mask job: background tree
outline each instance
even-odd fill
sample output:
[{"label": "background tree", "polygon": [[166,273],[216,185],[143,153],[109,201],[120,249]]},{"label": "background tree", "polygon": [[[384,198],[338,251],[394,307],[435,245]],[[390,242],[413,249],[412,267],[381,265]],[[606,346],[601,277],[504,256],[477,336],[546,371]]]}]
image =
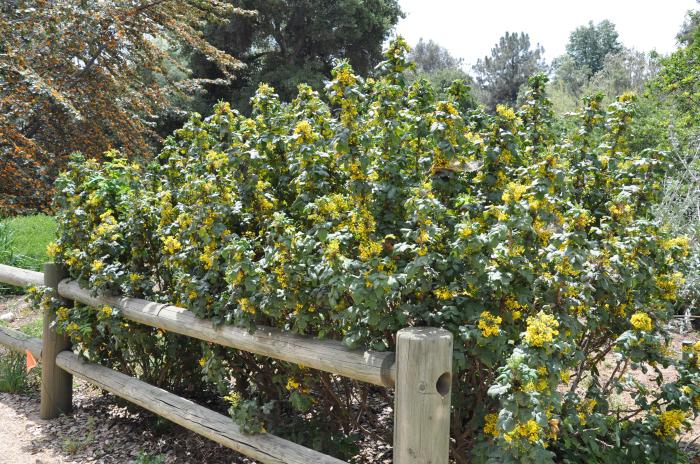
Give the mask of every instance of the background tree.
[{"label": "background tree", "polygon": [[660,66],[659,57],[655,52],[647,53],[631,49],[624,48],[617,52],[605,56],[602,69],[590,78],[589,86],[613,98],[630,91],[638,94],[642,93],[647,82],[654,78],[659,71]]},{"label": "background tree", "polygon": [[473,83],[473,79],[463,68],[463,59],[452,56],[448,50],[435,42],[431,40],[425,41],[421,38],[414,48],[410,52],[407,58],[415,64],[415,69],[407,74],[409,81],[413,81],[421,79],[426,79],[436,91],[444,93],[455,80],[461,80],[471,86]]},{"label": "background tree", "polygon": [[133,0],[57,0],[49,2],[38,0],[12,0],[3,2],[0,10],[0,213],[17,212],[27,209],[45,209],[49,204],[50,184],[69,153],[79,150],[89,156],[96,156],[114,146],[129,155],[148,156],[158,135],[153,130],[155,111],[168,106],[170,96],[190,89],[185,81],[175,82],[165,71],[166,62],[171,61],[167,48],[186,45],[208,57],[224,78],[229,79],[243,65],[237,59],[213,46],[198,33],[203,22],[217,22],[222,17],[250,13],[221,0],[163,0],[159,1]]},{"label": "background tree", "polygon": [[476,79],[482,93],[481,99],[488,108],[495,108],[497,103],[515,104],[521,86],[527,83],[529,77],[545,69],[543,58],[544,50],[539,44],[532,50],[529,35],[525,33],[512,33],[506,32],[504,36],[500,38],[499,43],[492,48],[491,55],[478,60],[474,68]]},{"label": "background tree", "polygon": [[[689,131],[689,135],[697,133],[700,126],[700,116],[697,111],[700,106],[700,28],[690,29],[683,27],[687,33],[684,40],[687,45],[679,49],[663,61],[663,68],[659,74],[658,87],[663,93],[669,97],[669,103],[673,105],[675,116],[675,124],[677,128]],[[690,17],[698,17],[698,12],[690,13]]]},{"label": "background tree", "polygon": [[659,56],[655,52],[647,53],[631,49],[623,48],[620,52],[607,54],[603,62],[603,66],[598,72],[591,76],[586,75],[587,66],[578,67],[570,56],[565,55],[556,60],[556,71],[555,76],[548,89],[548,93],[552,99],[555,111],[561,114],[575,110],[583,96],[602,93],[606,96],[604,103],[612,102],[617,97],[627,92],[632,92],[639,95],[643,94],[646,86],[659,72],[660,64]]},{"label": "background tree", "polygon": [[615,53],[622,50],[622,46],[618,39],[618,34],[614,24],[608,20],[604,20],[595,25],[591,20],[587,26],[580,26],[570,34],[569,41],[566,46],[566,52],[574,61],[578,66],[587,68],[592,76],[602,69],[605,57],[610,53]]},{"label": "background tree", "polygon": [[[691,45],[695,38],[695,33],[700,26],[700,11],[695,11],[691,10],[688,13],[685,21],[676,37],[679,44],[686,45]],[[699,5],[700,4],[700,0],[698,0]]]},{"label": "background tree", "polygon": [[624,48],[621,44],[615,26],[612,22],[605,20],[596,25],[591,22],[587,25],[581,26],[572,32],[566,47],[567,53],[555,59],[553,63],[554,76],[548,88],[548,92],[556,112],[563,113],[574,110],[583,96],[603,92],[606,96],[606,103],[613,101],[617,96],[629,91],[641,93],[645,84],[658,72],[659,64],[657,55]]},{"label": "background tree", "polygon": [[[207,38],[219,48],[240,59],[248,66],[232,84],[207,85],[208,95],[199,101],[198,110],[206,113],[217,100],[232,101],[239,108],[246,108],[259,83],[264,82],[273,86],[282,99],[289,100],[297,93],[297,84],[306,83],[318,89],[327,78],[336,60],[346,58],[358,73],[365,74],[381,60],[382,46],[402,14],[397,0],[342,0],[331,2],[323,0],[241,0],[239,7],[257,11],[255,17],[232,15],[228,23],[213,25],[207,31]],[[222,77],[221,70],[215,66],[201,53],[195,53],[191,59],[195,76],[212,79]]]},{"label": "background tree", "polygon": [[587,65],[579,66],[571,56],[566,54],[553,59],[552,67],[554,70],[554,77],[551,83],[551,86],[559,88],[559,90],[573,96],[577,100],[580,98],[581,94],[591,75],[590,69]]},{"label": "background tree", "polygon": [[415,63],[417,70],[428,73],[438,70],[460,68],[464,59],[453,57],[446,48],[441,46],[432,40],[425,41],[421,38],[409,54],[409,60]]}]

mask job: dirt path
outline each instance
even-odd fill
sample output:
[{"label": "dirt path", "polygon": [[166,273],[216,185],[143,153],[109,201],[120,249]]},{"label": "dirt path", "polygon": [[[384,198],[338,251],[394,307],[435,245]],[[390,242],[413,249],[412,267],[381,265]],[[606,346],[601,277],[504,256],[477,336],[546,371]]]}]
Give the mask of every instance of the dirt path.
[{"label": "dirt path", "polygon": [[81,381],[74,388],[74,412],[46,422],[38,417],[39,405],[38,394],[24,395],[0,393],[0,464],[188,464],[193,463],[222,464],[255,464],[225,448],[173,424],[159,421],[144,411],[130,408],[111,395],[104,394]]},{"label": "dirt path", "polygon": [[46,421],[42,421],[38,416],[39,406],[37,400],[27,397],[0,393],[0,464],[67,464],[75,461],[65,459],[53,449],[37,447],[36,437],[42,435],[42,429],[48,425]]}]

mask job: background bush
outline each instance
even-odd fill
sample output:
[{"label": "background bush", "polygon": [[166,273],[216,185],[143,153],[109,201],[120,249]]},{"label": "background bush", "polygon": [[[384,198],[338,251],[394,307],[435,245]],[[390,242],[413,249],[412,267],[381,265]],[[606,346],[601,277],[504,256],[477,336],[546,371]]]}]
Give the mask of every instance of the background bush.
[{"label": "background bush", "polygon": [[[57,181],[60,237],[52,251],[77,279],[97,290],[121,293],[184,306],[215,324],[266,325],[320,337],[341,339],[351,346],[393,350],[396,330],[411,325],[443,326],[455,334],[452,434],[452,455],[457,462],[523,463],[570,462],[679,462],[676,436],[700,406],[698,346],[690,348],[681,360],[670,356],[665,323],[673,311],[688,249],[688,238],[671,234],[651,217],[670,161],[654,150],[631,151],[629,141],[635,99],[626,94],[605,109],[601,94],[586,98],[569,133],[555,131],[543,76],[533,78],[520,109],[498,106],[492,117],[474,108],[468,87],[457,80],[439,101],[425,80],[406,85],[407,45],[400,39],[390,46],[374,77],[364,80],[341,62],[325,89],[325,99],[304,84],[291,104],[281,103],[270,86],[261,85],[252,101],[252,116],[243,116],[222,102],[205,121],[196,115],[169,139],[157,160],[148,166],[132,164],[114,151],[103,164],[75,157],[70,170]],[[348,444],[368,411],[367,398],[378,390],[325,374],[193,341],[123,321],[114,308],[57,308],[59,324],[87,357],[175,389],[216,388],[231,404],[231,415],[249,431],[276,430],[345,458],[353,450]],[[649,390],[628,374],[675,364],[681,375],[671,383],[657,376],[658,389]],[[302,435],[287,415],[294,412],[309,413],[308,430]],[[634,405],[619,407],[608,401],[613,391],[630,395]],[[613,360],[613,373],[600,374],[603,360]]]}]

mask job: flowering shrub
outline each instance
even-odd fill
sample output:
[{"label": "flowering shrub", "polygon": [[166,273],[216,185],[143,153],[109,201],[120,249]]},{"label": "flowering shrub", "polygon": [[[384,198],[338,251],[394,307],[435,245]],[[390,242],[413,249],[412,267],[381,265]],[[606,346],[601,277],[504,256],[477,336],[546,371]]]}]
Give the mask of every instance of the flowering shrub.
[{"label": "flowering shrub", "polygon": [[[253,114],[246,118],[222,102],[207,120],[196,115],[169,139],[157,160],[147,166],[131,164],[114,152],[101,164],[78,157],[57,183],[61,236],[53,250],[74,276],[97,290],[112,291],[180,305],[217,324],[268,325],[299,333],[342,339],[351,346],[393,350],[395,331],[410,325],[442,326],[455,334],[452,430],[452,456],[459,463],[634,462],[678,462],[676,436],[700,407],[699,346],[690,347],[680,360],[671,356],[664,327],[683,279],[681,264],[687,252],[687,240],[670,236],[650,215],[666,165],[661,152],[632,153],[627,146],[635,99],[627,94],[605,110],[598,95],[585,100],[574,133],[556,134],[542,76],[533,78],[522,108],[499,107],[492,117],[473,107],[466,85],[455,81],[441,102],[424,81],[406,86],[406,44],[400,39],[391,45],[375,77],[364,79],[340,63],[325,90],[326,100],[304,84],[291,104],[281,104],[271,87],[262,84],[252,101]],[[246,421],[249,431],[284,428],[275,415],[284,410],[305,411],[332,426],[312,428],[311,443],[325,430],[356,431],[369,389],[332,376],[205,344],[196,344],[121,321],[116,311],[75,309],[59,314],[59,323],[87,355],[105,358],[129,345],[120,362],[126,367],[140,361],[149,343],[158,343],[171,369],[198,370],[230,400],[232,416]],[[632,373],[675,364],[679,378],[650,390],[632,379]],[[610,395],[624,393],[633,399],[627,407],[614,404]],[[607,358],[616,367],[607,374],[598,369]],[[151,373],[148,365],[134,371]]]}]

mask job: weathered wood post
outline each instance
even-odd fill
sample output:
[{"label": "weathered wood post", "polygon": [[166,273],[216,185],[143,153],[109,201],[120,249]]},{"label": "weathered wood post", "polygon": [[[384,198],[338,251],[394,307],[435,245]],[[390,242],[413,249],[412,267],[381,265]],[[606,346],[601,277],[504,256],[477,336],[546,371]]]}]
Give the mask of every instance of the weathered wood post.
[{"label": "weathered wood post", "polygon": [[449,455],[450,413],[452,375],[452,356],[453,336],[449,331],[438,328],[413,328],[400,329],[397,334],[396,353],[397,372],[395,390],[393,464],[447,464]]},{"label": "weathered wood post", "polygon": [[[61,352],[70,348],[70,341],[67,336],[57,334],[53,326],[55,319],[55,312],[49,308],[44,312],[43,335],[43,345],[41,357],[42,369],[40,417],[44,419],[56,418],[61,414],[69,414],[72,409],[72,376],[56,365],[56,356]],[[67,277],[66,269],[56,263],[45,263],[44,268],[44,285],[53,289],[53,297],[58,298],[57,288],[60,281]]]}]

